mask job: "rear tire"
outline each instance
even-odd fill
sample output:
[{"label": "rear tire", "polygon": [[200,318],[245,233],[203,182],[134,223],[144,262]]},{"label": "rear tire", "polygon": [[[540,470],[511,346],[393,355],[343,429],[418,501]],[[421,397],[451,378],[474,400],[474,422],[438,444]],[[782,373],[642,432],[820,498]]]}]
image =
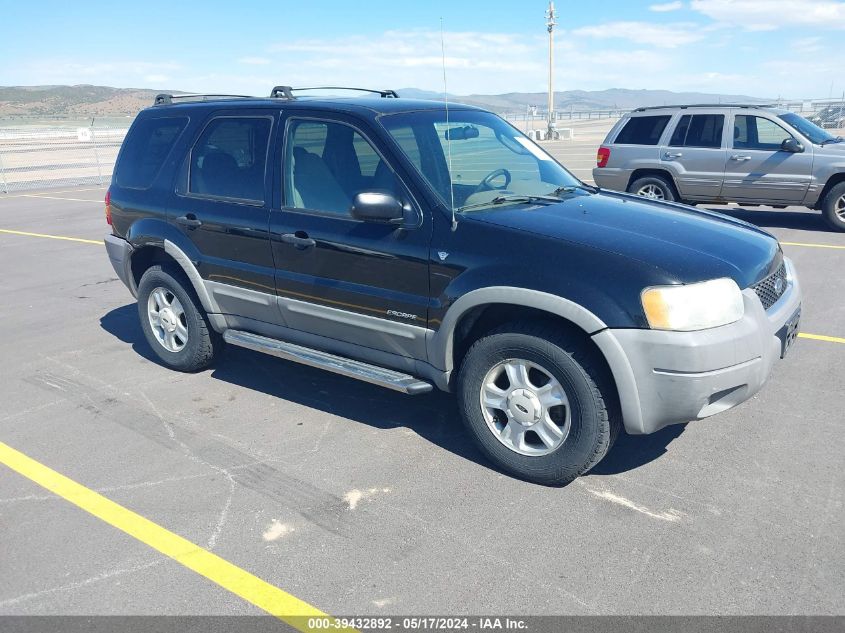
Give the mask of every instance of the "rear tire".
[{"label": "rear tire", "polygon": [[836,185],[830,189],[825,198],[822,205],[822,213],[827,223],[834,229],[838,231],[845,231],[845,181]]},{"label": "rear tire", "polygon": [[501,469],[522,479],[545,485],[564,485],[591,469],[606,455],[620,430],[615,393],[608,377],[584,342],[560,332],[558,328],[528,323],[515,323],[503,327],[476,341],[465,356],[458,375],[458,400],[462,417],[471,435],[484,454]]},{"label": "rear tire", "polygon": [[628,192],[648,199],[666,201],[672,202],[678,200],[674,188],[670,181],[661,176],[647,176],[635,180],[628,188]]},{"label": "rear tire", "polygon": [[142,329],[149,345],[163,364],[172,369],[185,372],[196,372],[209,366],[225,344],[221,336],[212,329],[205,313],[188,280],[181,271],[172,266],[155,265],[144,272],[138,287],[138,308]]}]

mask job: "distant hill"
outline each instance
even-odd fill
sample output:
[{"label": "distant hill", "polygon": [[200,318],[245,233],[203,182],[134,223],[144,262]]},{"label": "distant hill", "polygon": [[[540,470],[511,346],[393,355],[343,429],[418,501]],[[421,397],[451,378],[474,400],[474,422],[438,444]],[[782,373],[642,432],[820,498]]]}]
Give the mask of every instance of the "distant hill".
[{"label": "distant hill", "polygon": [[[607,89],[599,91],[576,90],[555,92],[555,108],[562,110],[606,110],[611,109],[628,110],[640,107],[674,104],[715,103],[763,103],[771,100],[743,95],[732,95],[692,92],[674,92],[666,90],[655,90]],[[543,110],[547,102],[547,93],[509,93],[497,95],[483,95],[475,94],[463,96],[449,94],[449,99],[498,111],[523,111],[529,106],[537,106]],[[419,90],[414,88],[397,89],[401,97],[443,100],[443,93]]]},{"label": "distant hill", "polygon": [[[87,85],[52,85],[39,86],[0,87],[0,117],[49,117],[54,116],[79,117],[135,115],[138,111],[152,104],[156,93],[165,92],[177,94],[181,91],[122,88]],[[599,110],[616,109],[627,110],[638,107],[670,104],[736,102],[762,102],[766,100],[748,96],[654,90],[609,89],[598,91],[571,90],[554,93],[556,109]],[[449,95],[450,100],[479,106],[499,112],[522,112],[529,106],[546,107],[546,93],[507,93],[498,95]],[[402,97],[443,100],[442,93],[411,88],[397,90]]]},{"label": "distant hill", "polygon": [[0,87],[0,117],[29,116],[35,117],[56,116],[78,117],[83,116],[114,116],[135,115],[140,110],[152,104],[157,93],[164,92],[179,92],[147,89],[119,88],[88,85],[51,85],[49,86],[34,86]]}]

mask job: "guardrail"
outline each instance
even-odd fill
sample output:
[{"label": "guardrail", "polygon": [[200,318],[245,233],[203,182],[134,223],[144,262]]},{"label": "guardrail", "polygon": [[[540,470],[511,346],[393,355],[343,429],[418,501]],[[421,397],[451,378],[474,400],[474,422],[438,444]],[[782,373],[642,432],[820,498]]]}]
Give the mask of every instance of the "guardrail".
[{"label": "guardrail", "polygon": [[0,127],[0,190],[4,193],[56,186],[91,184],[104,185],[110,180],[119,148],[129,128],[93,127],[33,126],[17,126],[13,127]]}]

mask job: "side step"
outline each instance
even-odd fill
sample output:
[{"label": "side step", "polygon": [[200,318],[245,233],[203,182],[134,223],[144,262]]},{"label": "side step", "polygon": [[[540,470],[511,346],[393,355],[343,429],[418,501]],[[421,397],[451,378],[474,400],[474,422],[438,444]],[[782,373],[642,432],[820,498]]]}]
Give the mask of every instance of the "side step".
[{"label": "side step", "polygon": [[231,344],[357,379],[407,394],[414,395],[429,392],[433,389],[432,385],[407,374],[286,342],[238,330],[226,330],[223,335],[224,340]]}]

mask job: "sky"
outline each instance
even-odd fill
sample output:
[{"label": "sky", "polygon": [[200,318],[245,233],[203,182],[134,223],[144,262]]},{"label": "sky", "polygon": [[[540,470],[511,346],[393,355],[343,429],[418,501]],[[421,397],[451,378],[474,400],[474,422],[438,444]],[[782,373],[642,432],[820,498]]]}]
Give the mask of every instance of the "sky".
[{"label": "sky", "polygon": [[[443,24],[448,91],[455,95],[546,91],[549,42],[544,17],[547,0],[427,0],[423,1],[277,0],[273,2],[182,0],[133,2],[0,0],[0,85],[86,84],[208,92],[267,94],[273,85],[347,85],[397,89],[407,87],[443,91],[441,20]],[[608,88],[657,89],[738,94],[768,98],[817,98],[842,95],[845,87],[845,0],[558,0],[558,24],[555,31],[555,90]]]}]

